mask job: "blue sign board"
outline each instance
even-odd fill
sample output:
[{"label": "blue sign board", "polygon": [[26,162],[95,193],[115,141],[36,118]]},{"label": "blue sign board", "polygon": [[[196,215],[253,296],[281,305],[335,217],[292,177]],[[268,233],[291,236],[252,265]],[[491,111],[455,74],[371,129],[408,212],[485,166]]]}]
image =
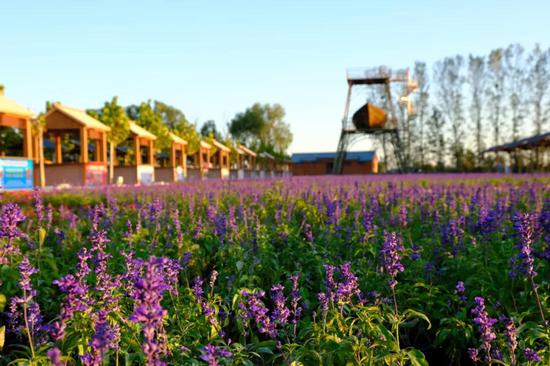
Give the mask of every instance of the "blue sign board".
[{"label": "blue sign board", "polygon": [[16,158],[0,158],[0,190],[33,189],[34,184],[33,163],[32,159]]}]

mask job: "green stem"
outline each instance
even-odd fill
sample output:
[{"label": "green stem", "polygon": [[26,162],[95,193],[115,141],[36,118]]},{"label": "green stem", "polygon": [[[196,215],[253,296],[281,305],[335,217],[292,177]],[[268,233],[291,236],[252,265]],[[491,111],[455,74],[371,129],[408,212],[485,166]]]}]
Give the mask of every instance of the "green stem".
[{"label": "green stem", "polygon": [[396,317],[398,317],[398,307],[397,303],[396,296],[395,288],[393,286],[392,288],[392,292],[394,308],[394,312]]},{"label": "green stem", "polygon": [[27,332],[32,359],[34,360],[35,356],[35,354],[32,336],[29,326],[27,310],[27,296],[26,291],[27,290],[23,289],[23,296],[24,300],[23,305],[23,314],[26,332]]},{"label": "green stem", "polygon": [[398,350],[400,350],[399,330],[399,321],[398,308],[397,304],[395,288],[393,286],[392,289],[392,293],[394,306],[395,326],[395,334]]},{"label": "green stem", "polygon": [[538,292],[538,290],[533,277],[531,277],[531,283],[535,294],[536,300],[543,323],[547,323],[546,322],[540,299]]}]

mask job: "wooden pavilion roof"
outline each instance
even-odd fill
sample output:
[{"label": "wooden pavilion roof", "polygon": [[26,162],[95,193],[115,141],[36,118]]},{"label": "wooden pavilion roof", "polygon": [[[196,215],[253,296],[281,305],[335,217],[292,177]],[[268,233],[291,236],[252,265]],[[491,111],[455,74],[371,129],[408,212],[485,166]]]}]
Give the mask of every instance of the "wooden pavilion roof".
[{"label": "wooden pavilion roof", "polygon": [[149,132],[149,131],[138,125],[134,122],[130,120],[130,132],[135,135],[141,138],[143,138],[151,140],[155,140],[157,139],[156,135],[153,134]]},{"label": "wooden pavilion roof", "polygon": [[545,146],[550,146],[550,132],[540,134],[521,139],[515,142],[508,143],[500,145],[494,146],[484,152],[499,152],[501,151],[506,152],[510,152],[518,149],[525,150],[533,149],[533,148]]},{"label": "wooden pavilion roof", "polygon": [[82,126],[87,128],[92,129],[108,132],[112,129],[101,122],[87,114],[84,110],[82,110],[66,106],[59,103],[54,103],[52,109],[45,115],[46,119],[50,115],[56,112],[60,112],[64,114]]},{"label": "wooden pavilion roof", "polygon": [[170,137],[174,143],[185,145],[189,144],[187,142],[187,141],[178,136],[173,133],[170,132]]},{"label": "wooden pavilion roof", "polygon": [[33,118],[35,114],[30,110],[20,105],[12,99],[8,98],[0,91],[0,114],[10,115],[22,118],[27,119]]},{"label": "wooden pavilion roof", "polygon": [[214,139],[213,138],[212,142],[215,147],[221,150],[226,152],[230,152],[231,150],[230,148],[221,143]]},{"label": "wooden pavilion roof", "polygon": [[212,145],[207,142],[203,140],[201,140],[200,143],[200,147],[202,148],[211,149]]},{"label": "wooden pavilion roof", "polygon": [[241,144],[240,146],[239,144],[239,149],[241,150],[243,154],[246,154],[251,156],[256,157],[257,154],[253,151],[249,149],[245,146]]}]

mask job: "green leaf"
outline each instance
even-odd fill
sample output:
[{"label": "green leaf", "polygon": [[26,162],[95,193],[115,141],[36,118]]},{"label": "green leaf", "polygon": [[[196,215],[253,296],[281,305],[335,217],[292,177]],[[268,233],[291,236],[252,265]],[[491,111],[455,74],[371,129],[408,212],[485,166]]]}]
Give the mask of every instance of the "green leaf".
[{"label": "green leaf", "polygon": [[39,232],[39,248],[42,248],[45,241],[47,232],[46,231],[43,227],[40,227]]},{"label": "green leaf", "polygon": [[262,353],[273,354],[273,352],[270,348],[266,347],[260,347],[255,350],[259,353]]},{"label": "green leaf", "polygon": [[244,262],[242,261],[237,261],[236,264],[237,270],[240,272],[242,269],[244,265]]},{"label": "green leaf", "polygon": [[0,312],[3,312],[6,304],[7,300],[6,296],[4,294],[0,293]]},{"label": "green leaf", "polygon": [[428,324],[428,329],[432,328],[431,327],[431,323],[428,317],[424,314],[418,311],[410,309],[408,309],[402,314],[401,321],[402,321],[413,318],[419,318],[425,320]]},{"label": "green leaf", "polygon": [[411,365],[416,366],[427,366],[429,365],[423,353],[419,350],[415,349],[412,349],[407,352],[407,354],[411,363]]},{"label": "green leaf", "polygon": [[5,326],[1,326],[3,327],[0,327],[0,351],[2,351],[5,341]]}]

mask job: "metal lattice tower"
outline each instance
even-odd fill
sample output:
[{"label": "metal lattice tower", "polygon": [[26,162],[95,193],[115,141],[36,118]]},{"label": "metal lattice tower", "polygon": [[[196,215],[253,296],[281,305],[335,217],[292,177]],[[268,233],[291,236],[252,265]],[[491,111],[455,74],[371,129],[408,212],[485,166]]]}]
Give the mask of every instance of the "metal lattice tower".
[{"label": "metal lattice tower", "polygon": [[[342,123],[341,133],[336,156],[333,167],[333,174],[342,174],[347,152],[352,143],[361,138],[367,135],[382,136],[384,155],[387,161],[386,146],[386,138],[389,134],[389,142],[393,145],[393,149],[399,172],[404,170],[404,162],[401,147],[401,143],[398,131],[398,123],[394,102],[393,104],[391,85],[393,83],[405,83],[404,91],[399,99],[399,103],[406,103],[408,112],[412,114],[412,105],[408,95],[415,90],[418,85],[410,77],[409,69],[393,71],[383,66],[377,68],[357,71],[353,70],[348,70],[347,74],[348,90]],[[383,93],[386,104],[384,109],[388,115],[388,119],[384,127],[361,128],[357,128],[349,117],[349,112],[352,95],[355,86],[375,86],[377,85],[383,86]]]}]

